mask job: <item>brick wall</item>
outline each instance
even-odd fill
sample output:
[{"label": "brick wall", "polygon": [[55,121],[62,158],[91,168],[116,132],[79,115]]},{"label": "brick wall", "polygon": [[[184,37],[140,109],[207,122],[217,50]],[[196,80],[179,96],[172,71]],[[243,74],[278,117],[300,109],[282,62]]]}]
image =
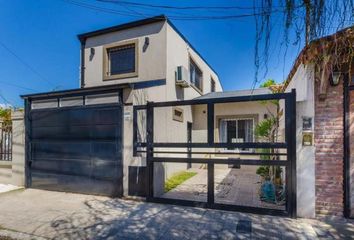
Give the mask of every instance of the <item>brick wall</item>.
[{"label": "brick wall", "polygon": [[329,86],[328,87],[327,95],[325,100],[320,100],[317,93],[319,84],[315,84],[315,144],[316,148],[315,157],[315,162],[316,166],[315,170],[316,180],[316,213],[341,216],[343,215],[343,156],[344,152],[343,139],[343,87],[342,83],[335,87]]}]

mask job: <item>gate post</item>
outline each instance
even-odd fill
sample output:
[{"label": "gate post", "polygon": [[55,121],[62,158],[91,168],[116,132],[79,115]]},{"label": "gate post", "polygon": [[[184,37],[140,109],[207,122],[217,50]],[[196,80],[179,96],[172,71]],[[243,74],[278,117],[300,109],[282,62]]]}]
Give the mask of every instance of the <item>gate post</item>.
[{"label": "gate post", "polygon": [[152,162],[153,154],[153,150],[154,130],[154,109],[152,105],[152,102],[147,102],[147,111],[146,109],[147,117],[146,115],[147,121],[146,128],[147,134],[146,141],[146,152],[147,172],[147,201],[149,201],[153,198],[154,194],[154,182],[153,178],[154,172],[154,163]]},{"label": "gate post", "polygon": [[287,185],[287,210],[292,218],[296,218],[297,214],[297,207],[296,201],[297,195],[296,190],[297,192],[296,179],[296,90],[292,89],[291,93],[285,100],[285,121],[286,137],[285,135],[287,146],[287,160],[288,162],[287,173],[290,177],[288,178]]},{"label": "gate post", "polygon": [[[211,146],[214,144],[214,104],[212,103],[208,103],[207,108],[207,127],[208,145]],[[208,180],[207,184],[208,188],[207,193],[207,202],[209,206],[213,205],[215,200],[214,191],[214,179],[215,181],[214,174],[214,163],[208,163],[207,168],[208,166]]]},{"label": "gate post", "polygon": [[24,115],[23,111],[13,111],[11,115],[12,119],[12,174],[11,181],[13,185],[20,186],[25,186],[25,134]]}]

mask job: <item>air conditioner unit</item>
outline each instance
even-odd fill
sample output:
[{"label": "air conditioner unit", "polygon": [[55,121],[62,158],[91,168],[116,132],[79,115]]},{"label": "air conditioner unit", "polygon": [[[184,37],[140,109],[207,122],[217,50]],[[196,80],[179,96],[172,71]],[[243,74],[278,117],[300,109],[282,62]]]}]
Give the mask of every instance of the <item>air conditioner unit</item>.
[{"label": "air conditioner unit", "polygon": [[177,85],[184,88],[189,87],[190,85],[189,73],[187,69],[183,66],[177,66],[176,73],[175,71],[176,81],[176,85]]}]

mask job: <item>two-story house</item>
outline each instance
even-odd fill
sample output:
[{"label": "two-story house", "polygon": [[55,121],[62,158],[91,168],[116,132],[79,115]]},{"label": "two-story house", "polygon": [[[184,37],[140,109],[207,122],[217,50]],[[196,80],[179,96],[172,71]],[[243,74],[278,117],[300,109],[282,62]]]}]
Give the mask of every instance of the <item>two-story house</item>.
[{"label": "two-story house", "polygon": [[[27,149],[26,186],[36,188],[115,196],[136,195],[146,184],[140,174],[146,165],[144,154],[137,153],[136,143],[146,141],[146,113],[144,109],[135,112],[136,106],[146,106],[147,102],[161,102],[197,99],[209,100],[221,98],[266,94],[271,93],[269,89],[260,89],[241,91],[224,92],[217,74],[196,50],[165,16],[158,16],[78,35],[81,45],[81,71],[80,88],[71,90],[25,95]],[[276,109],[271,103],[254,101],[219,104],[215,104],[215,142],[226,143],[256,142],[254,131],[257,123],[275,113]],[[194,105],[185,105],[155,109],[154,118],[154,142],[192,142],[202,143],[208,141],[207,110],[206,104]],[[190,168],[191,164],[164,164],[155,174],[157,194],[162,194],[164,182],[173,173]],[[209,150],[227,159],[231,153],[234,158],[238,151],[243,151],[243,156],[248,149],[226,148]],[[251,174],[256,175],[256,167],[252,167]],[[193,155],[205,159],[205,155]],[[225,151],[225,155],[220,155],[220,151]],[[229,168],[225,163],[222,167]],[[208,157],[214,156],[211,152]]]},{"label": "two-story house", "polygon": [[[53,129],[49,135],[47,127],[45,136],[41,133],[45,122],[35,121],[36,117],[32,117],[32,125],[27,127],[32,129],[32,140],[40,143],[32,144],[31,169],[29,173],[29,186],[36,187],[113,195],[128,194],[128,172],[129,166],[139,166],[145,164],[140,157],[133,157],[133,105],[144,105],[148,101],[160,102],[164,101],[192,99],[211,92],[223,91],[217,74],[196,50],[165,16],[157,16],[78,35],[81,45],[81,70],[80,89],[39,94],[27,95],[23,98],[30,100],[30,109],[34,112],[43,110],[59,108],[63,109],[82,106],[117,103],[121,104],[121,115],[124,120],[118,124],[122,132],[111,137],[120,139],[122,145],[109,151],[109,147],[101,146],[104,151],[121,152],[122,158],[119,167],[123,169],[119,176],[124,184],[124,192],[120,186],[118,191],[114,191],[116,187],[109,184],[105,187],[92,187],[92,183],[87,185],[87,191],[70,185],[75,185],[76,180],[71,179],[70,175],[81,175],[85,177],[90,171],[99,172],[105,172],[109,168],[117,168],[114,164],[105,164],[103,159],[111,157],[97,157],[95,161],[91,159],[99,150],[89,150],[81,146],[84,151],[90,151],[91,166],[75,162],[53,162],[42,164],[48,157],[59,158],[65,157],[71,159],[74,153],[61,143],[61,150],[54,146],[43,147],[42,139],[48,144],[48,138],[62,141],[64,138],[72,140],[74,134],[80,135],[83,130],[74,130],[76,123],[72,120],[65,121],[65,127],[61,117],[48,119],[51,123],[46,125],[53,127],[71,128],[72,131],[58,133]],[[170,131],[159,131],[156,137],[165,140],[178,138],[182,141],[188,137],[187,126],[192,120],[191,106],[161,112],[155,117],[161,128]],[[85,142],[92,141],[97,134],[102,133],[102,128],[97,128],[97,132],[91,128],[88,138],[76,140]],[[50,181],[60,182],[62,178],[65,186],[57,187],[52,185]],[[47,156],[48,151],[54,152],[51,156]],[[98,179],[106,174],[97,174]],[[71,113],[65,119],[72,119]],[[96,122],[96,126],[106,123]],[[36,126],[42,129],[37,133]],[[119,88],[119,97],[115,92]],[[89,156],[80,156],[80,160]],[[52,175],[46,174],[55,170]],[[110,115],[105,118],[115,118]],[[115,126],[111,131],[117,131]],[[76,171],[71,169],[82,169]]]}]

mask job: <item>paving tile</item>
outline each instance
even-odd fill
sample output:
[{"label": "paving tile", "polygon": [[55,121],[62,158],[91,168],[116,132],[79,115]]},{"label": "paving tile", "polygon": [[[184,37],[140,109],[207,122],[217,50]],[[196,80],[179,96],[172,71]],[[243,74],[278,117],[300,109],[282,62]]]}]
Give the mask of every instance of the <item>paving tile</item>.
[{"label": "paving tile", "polygon": [[[38,236],[38,238],[63,239],[186,239],[316,239],[352,239],[354,235],[354,221],[328,221],[324,219],[309,220],[300,218],[296,219],[207,209],[139,202],[83,195],[52,192],[31,189],[0,195],[0,226],[6,229],[11,229],[17,234],[19,239],[26,239],[25,236]],[[238,221],[252,221],[252,232],[248,234],[236,232],[236,228]],[[0,236],[5,234],[4,230],[0,230]]]}]

